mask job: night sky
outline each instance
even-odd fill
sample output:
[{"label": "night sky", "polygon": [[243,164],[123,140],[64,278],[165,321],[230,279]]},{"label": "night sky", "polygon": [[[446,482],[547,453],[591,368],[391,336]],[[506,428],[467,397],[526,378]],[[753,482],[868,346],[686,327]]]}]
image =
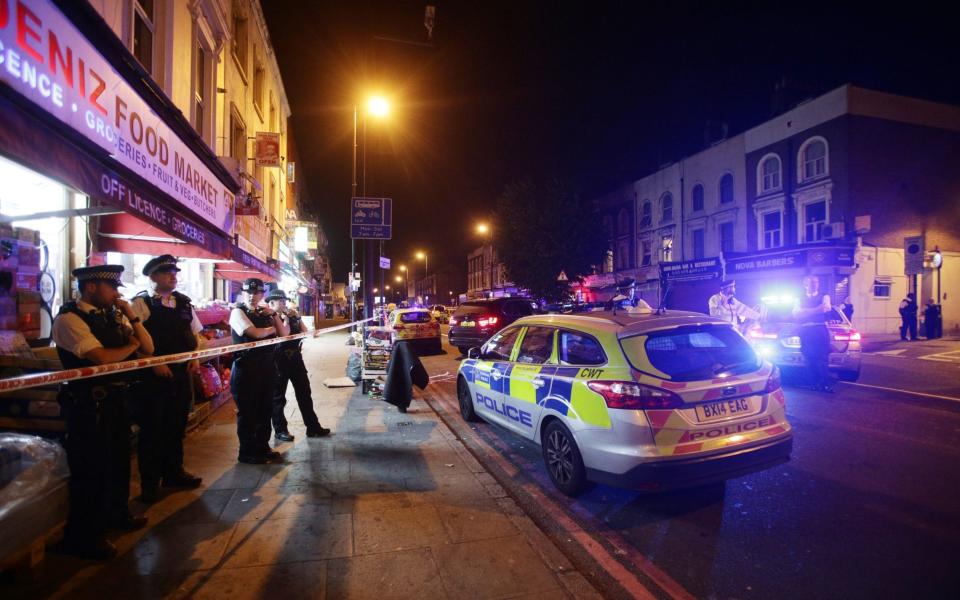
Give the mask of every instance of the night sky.
[{"label": "night sky", "polygon": [[[352,107],[372,90],[391,98],[394,107],[388,121],[368,121],[366,195],[395,198],[394,238],[384,251],[397,264],[409,261],[418,248],[430,253],[430,270],[453,263],[463,270],[468,251],[479,244],[472,225],[489,214],[505,184],[528,175],[564,175],[588,198],[645,175],[661,165],[702,149],[708,127],[716,138],[723,122],[734,135],[805,99],[846,83],[960,105],[960,85],[956,74],[960,49],[952,19],[914,3],[887,10],[879,3],[844,6],[811,3],[657,2],[544,2],[438,1],[433,41],[429,47],[423,22],[424,3],[403,0],[332,2],[261,0],[293,113],[292,126],[312,208],[330,239],[335,279],[344,281],[350,257],[348,209],[351,186]],[[775,83],[789,82],[785,92],[774,94]]]}]

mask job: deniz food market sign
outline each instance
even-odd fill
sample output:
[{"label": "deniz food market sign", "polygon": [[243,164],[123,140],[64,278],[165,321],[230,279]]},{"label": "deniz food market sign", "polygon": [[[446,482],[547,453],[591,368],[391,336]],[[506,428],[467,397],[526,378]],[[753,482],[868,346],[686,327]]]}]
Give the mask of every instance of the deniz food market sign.
[{"label": "deniz food market sign", "polygon": [[62,122],[109,152],[113,158],[166,193],[195,214],[229,235],[232,224],[232,194],[175,133],[163,121],[63,14],[47,0],[0,0],[0,79]]}]

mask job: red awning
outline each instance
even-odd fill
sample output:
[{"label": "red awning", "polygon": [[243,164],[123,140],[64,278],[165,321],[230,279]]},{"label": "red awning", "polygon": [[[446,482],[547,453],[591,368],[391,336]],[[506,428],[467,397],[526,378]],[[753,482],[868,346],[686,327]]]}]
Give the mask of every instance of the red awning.
[{"label": "red awning", "polygon": [[[101,216],[97,244],[98,251],[153,255],[170,254],[179,258],[228,259],[211,252],[200,246],[173,237],[169,234],[127,213],[119,213],[110,215]],[[204,234],[211,235],[209,231]]]},{"label": "red awning", "polygon": [[215,268],[215,277],[235,281],[242,281],[248,278],[255,277],[269,282],[279,281],[280,273],[272,266],[236,246],[231,246],[232,262],[218,263]]}]

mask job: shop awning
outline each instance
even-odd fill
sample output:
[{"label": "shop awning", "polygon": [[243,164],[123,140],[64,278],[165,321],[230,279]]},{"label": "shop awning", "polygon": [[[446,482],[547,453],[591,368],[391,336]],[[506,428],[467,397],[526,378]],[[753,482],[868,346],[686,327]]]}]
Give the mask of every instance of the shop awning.
[{"label": "shop awning", "polygon": [[273,282],[280,280],[280,273],[276,268],[235,246],[231,246],[232,260],[228,262],[216,263],[214,276],[223,279],[235,281],[242,281],[248,278],[254,277]]},{"label": "shop awning", "polygon": [[[98,250],[102,252],[113,252],[154,255],[169,254],[182,258],[228,259],[227,257],[216,254],[201,246],[173,237],[166,232],[147,223],[129,214],[121,213],[101,217],[97,243]],[[218,235],[211,231],[193,229],[192,235],[204,237]]]}]

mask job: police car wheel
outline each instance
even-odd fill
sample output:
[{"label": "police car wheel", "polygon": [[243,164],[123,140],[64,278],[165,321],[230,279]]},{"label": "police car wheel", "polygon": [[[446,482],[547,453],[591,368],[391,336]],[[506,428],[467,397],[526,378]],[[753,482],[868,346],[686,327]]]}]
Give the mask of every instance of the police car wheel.
[{"label": "police car wheel", "polygon": [[457,391],[460,413],[464,420],[470,422],[475,422],[480,420],[473,408],[471,393],[466,381],[462,377],[458,379]]},{"label": "police car wheel", "polygon": [[576,496],[587,487],[586,471],[581,454],[572,434],[560,421],[555,420],[549,423],[543,432],[542,452],[548,473],[553,483],[560,491],[569,496]]},{"label": "police car wheel", "polygon": [[461,355],[466,356],[467,356],[469,349],[469,347],[465,346],[458,346],[457,348]]}]

